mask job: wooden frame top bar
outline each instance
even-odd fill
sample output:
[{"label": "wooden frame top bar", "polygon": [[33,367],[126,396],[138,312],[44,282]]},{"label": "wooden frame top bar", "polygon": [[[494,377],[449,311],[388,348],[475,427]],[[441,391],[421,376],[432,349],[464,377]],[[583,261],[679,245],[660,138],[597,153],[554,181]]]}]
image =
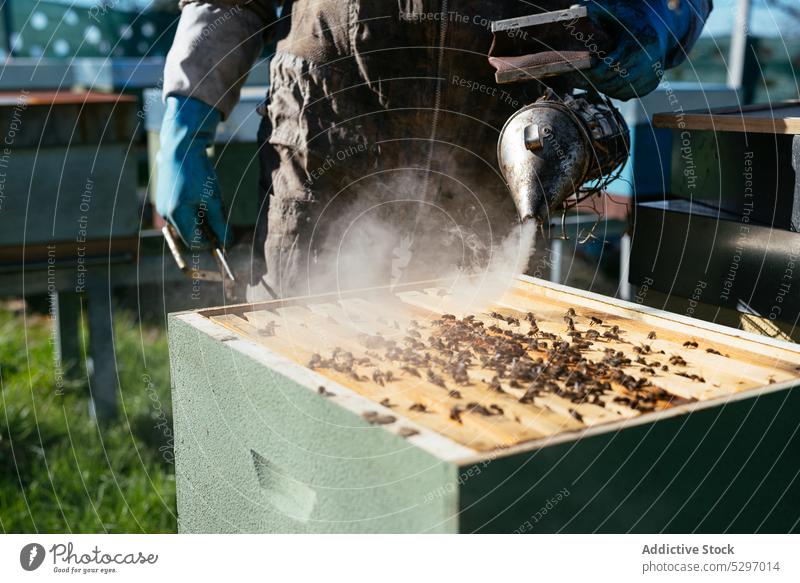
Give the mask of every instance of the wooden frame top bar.
[{"label": "wooden frame top bar", "polygon": [[[229,346],[245,346],[249,354],[268,357],[274,369],[280,356],[280,370],[301,372],[308,389],[329,398],[358,395],[364,413],[379,414],[404,423],[424,435],[429,433],[477,453],[573,438],[590,428],[612,427],[689,412],[704,404],[718,403],[755,392],[800,386],[800,347],[553,284],[522,276],[488,310],[467,308],[444,287],[430,285],[385,289],[393,297],[373,300],[365,292],[289,299],[185,313],[197,325],[216,330]],[[376,340],[391,340],[404,347],[415,333],[419,339],[435,335],[444,318],[461,318],[460,310],[483,322],[492,335],[529,332],[526,310],[535,315],[539,331],[547,333],[552,341],[565,341],[565,313],[570,310],[578,331],[594,330],[597,344],[582,351],[591,361],[625,355],[629,360],[619,366],[630,374],[647,374],[647,385],[635,399],[654,394],[652,410],[638,411],[627,390],[615,379],[600,400],[570,400],[566,386],[541,392],[534,400],[522,402],[528,387],[512,383],[507,376],[492,378],[495,373],[476,353],[464,383],[450,374],[433,343],[424,348],[436,357],[425,364],[406,366],[395,357],[382,357]],[[336,367],[330,359],[338,351],[352,359],[348,368]],[[613,328],[624,337],[598,338]]]},{"label": "wooden frame top bar", "polygon": [[653,119],[654,127],[660,128],[749,133],[763,133],[781,135],[800,135],[800,99],[776,104],[762,104],[740,107],[729,107],[706,110],[697,110],[679,113],[672,112],[654,114]]}]

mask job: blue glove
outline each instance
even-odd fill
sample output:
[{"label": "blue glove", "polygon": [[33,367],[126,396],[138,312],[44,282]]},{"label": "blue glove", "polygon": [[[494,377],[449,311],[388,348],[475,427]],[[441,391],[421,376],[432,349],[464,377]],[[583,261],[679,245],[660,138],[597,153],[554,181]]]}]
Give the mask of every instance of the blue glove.
[{"label": "blue glove", "polygon": [[597,65],[575,77],[585,77],[577,84],[587,88],[593,88],[614,98],[625,99],[644,96],[656,88],[665,69],[682,61],[689,46],[695,40],[708,12],[694,0],[682,0],[676,3],[665,0],[582,0],[587,7],[589,19],[595,28],[602,31],[612,39],[615,46],[607,52],[601,51],[594,55]]},{"label": "blue glove", "polygon": [[224,247],[230,242],[231,236],[224,213],[216,173],[206,153],[206,149],[212,144],[221,115],[218,110],[197,99],[178,95],[169,95],[166,100],[166,105],[160,133],[160,150],[158,154],[158,173],[156,202],[157,210],[178,232],[189,249],[209,248],[211,242],[207,234],[209,229]]}]

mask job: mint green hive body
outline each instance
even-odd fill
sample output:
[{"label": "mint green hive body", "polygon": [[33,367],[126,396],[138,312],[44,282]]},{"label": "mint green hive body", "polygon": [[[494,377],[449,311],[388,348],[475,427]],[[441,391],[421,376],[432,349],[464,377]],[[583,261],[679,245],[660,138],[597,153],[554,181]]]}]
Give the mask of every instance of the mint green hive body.
[{"label": "mint green hive body", "polygon": [[[800,514],[796,501],[800,496],[800,434],[797,430],[800,392],[789,382],[724,398],[684,405],[621,422],[611,423],[487,453],[474,451],[371,401],[224,328],[201,313],[172,314],[169,329],[173,387],[178,518],[180,532],[276,532],[319,533],[438,532],[784,532],[798,530]],[[395,423],[373,427],[362,416],[369,411],[398,417]],[[402,428],[419,432],[402,438]]]}]

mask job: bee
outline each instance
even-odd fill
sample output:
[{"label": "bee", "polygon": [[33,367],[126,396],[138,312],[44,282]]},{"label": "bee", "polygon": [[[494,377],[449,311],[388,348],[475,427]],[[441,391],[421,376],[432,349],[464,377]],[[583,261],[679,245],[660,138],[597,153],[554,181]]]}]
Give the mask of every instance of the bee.
[{"label": "bee", "polygon": [[427,413],[428,412],[427,408],[424,404],[420,403],[415,403],[408,408],[412,411],[423,413]]},{"label": "bee", "polygon": [[598,325],[602,325],[603,321],[595,316],[591,316],[590,319],[590,326]]},{"label": "bee", "polygon": [[435,373],[430,368],[427,372],[427,377],[428,381],[434,384],[443,388],[446,388],[446,386],[443,378]]},{"label": "bee", "polygon": [[418,370],[413,367],[406,365],[402,367],[402,370],[410,374],[419,378],[421,378],[421,376]]},{"label": "bee", "polygon": [[366,412],[361,416],[371,424],[376,425],[387,425],[396,422],[396,417],[389,415],[382,415],[378,412],[370,411],[371,412]]},{"label": "bee", "polygon": [[475,413],[485,416],[491,416],[492,413],[485,407],[476,402],[469,402],[466,407],[466,412]]},{"label": "bee", "polygon": [[398,436],[405,438],[411,437],[419,434],[419,431],[412,428],[406,427],[401,427],[398,432]]},{"label": "bee", "polygon": [[697,342],[695,341],[691,341],[691,340],[683,343],[683,346],[689,348],[696,348],[699,346]]},{"label": "bee", "polygon": [[706,351],[708,353],[716,355],[724,356],[728,357],[728,355],[726,355],[712,348],[707,348]]},{"label": "bee", "polygon": [[648,340],[652,340],[656,339],[657,336],[655,331],[650,331],[647,336]]},{"label": "bee", "polygon": [[469,378],[468,374],[466,370],[466,363],[461,362],[456,365],[452,371],[453,380],[457,383],[464,385],[469,384]]},{"label": "bee", "polygon": [[333,350],[331,362],[332,361],[333,368],[339,372],[346,372],[351,373],[355,360],[352,354],[337,347]]},{"label": "bee", "polygon": [[270,337],[275,335],[275,331],[276,323],[274,322],[269,322],[262,328],[258,330],[259,335],[266,337]]},{"label": "bee", "polygon": [[702,383],[705,383],[705,379],[702,377],[696,374],[681,372],[677,372],[676,375],[687,378],[694,381]]},{"label": "bee", "polygon": [[533,403],[535,398],[540,395],[542,389],[540,384],[536,382],[531,383],[526,392],[518,401],[525,404],[529,403]]}]

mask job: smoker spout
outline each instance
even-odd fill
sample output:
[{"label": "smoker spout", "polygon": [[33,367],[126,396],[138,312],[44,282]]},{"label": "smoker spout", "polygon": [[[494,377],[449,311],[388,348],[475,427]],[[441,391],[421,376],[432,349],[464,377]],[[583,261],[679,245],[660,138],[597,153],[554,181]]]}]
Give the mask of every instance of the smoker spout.
[{"label": "smoker spout", "polygon": [[546,219],[552,209],[560,204],[580,187],[582,178],[586,172],[587,161],[585,139],[580,128],[569,113],[557,108],[544,106],[540,103],[534,103],[516,112],[503,127],[498,143],[498,161],[521,219],[535,218],[541,220]]}]

